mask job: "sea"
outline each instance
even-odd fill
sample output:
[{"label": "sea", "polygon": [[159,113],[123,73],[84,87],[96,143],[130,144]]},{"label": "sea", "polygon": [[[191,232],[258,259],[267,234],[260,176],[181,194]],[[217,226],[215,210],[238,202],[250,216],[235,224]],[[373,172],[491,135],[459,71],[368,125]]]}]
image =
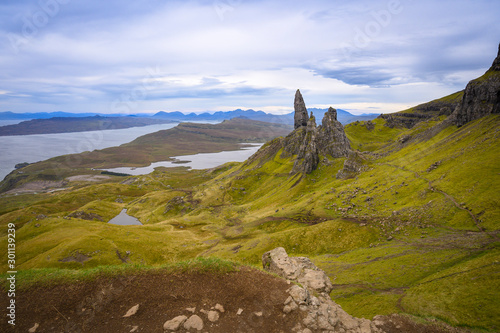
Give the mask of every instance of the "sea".
[{"label": "sea", "polygon": [[[80,132],[53,134],[44,134],[13,136],[0,136],[0,180],[15,169],[16,164],[25,162],[32,163],[62,155],[78,153],[112,147],[127,143],[143,135],[175,127],[177,123],[161,124],[123,129]],[[152,172],[155,166],[187,166],[193,168],[209,168],[233,161],[243,161],[255,152],[260,146],[260,144],[242,150],[209,154],[200,154],[189,156],[183,156],[177,157],[183,161],[190,161],[190,163],[168,165],[172,162],[158,162],[149,167],[141,168],[134,172],[133,170],[123,171],[130,174],[142,174]],[[21,121],[0,120],[0,126],[17,123]],[[218,122],[209,122],[213,124]]]}]

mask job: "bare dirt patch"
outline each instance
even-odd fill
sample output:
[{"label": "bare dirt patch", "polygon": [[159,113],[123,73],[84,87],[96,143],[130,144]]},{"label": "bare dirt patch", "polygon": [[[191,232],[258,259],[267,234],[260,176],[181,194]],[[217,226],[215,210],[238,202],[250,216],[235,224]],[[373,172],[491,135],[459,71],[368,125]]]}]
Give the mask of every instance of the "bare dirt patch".
[{"label": "bare dirt patch", "polygon": [[[163,323],[181,315],[188,317],[196,315],[202,319],[204,327],[200,332],[221,333],[288,333],[293,331],[293,327],[304,319],[305,313],[294,311],[288,314],[283,314],[283,305],[289,294],[285,291],[291,286],[284,280],[254,269],[243,267],[239,271],[230,273],[175,273],[159,272],[113,277],[101,277],[91,281],[51,286],[39,286],[16,292],[16,327],[9,326],[4,318],[0,323],[0,332],[26,332],[31,328],[37,326],[36,333],[53,332],[159,332],[163,333]],[[435,323],[425,325],[413,322],[409,317],[398,315],[375,317],[378,327],[389,333],[456,333],[465,331]],[[2,307],[7,305],[6,293],[2,293],[0,297]],[[209,312],[212,316],[217,311],[218,319],[212,323],[209,319]],[[129,317],[124,317],[133,307],[138,311]],[[194,332],[181,327],[177,332]]]},{"label": "bare dirt patch", "polygon": [[[37,333],[48,332],[129,332],[137,325],[136,332],[163,332],[163,323],[181,315],[190,316],[194,314],[186,308],[195,308],[195,313],[204,320],[204,328],[201,332],[227,333],[232,332],[291,332],[294,325],[301,319],[297,313],[284,315],[282,311],[284,302],[288,296],[286,291],[290,286],[283,280],[253,269],[243,268],[239,271],[225,274],[205,273],[191,273],[177,274],[159,273],[111,278],[100,278],[95,281],[45,287],[36,287],[16,293],[17,307],[16,312],[17,322],[14,330],[3,320],[0,326],[1,332],[26,332],[38,322]],[[218,304],[222,305],[225,311],[220,314],[220,319],[213,323],[208,320],[206,314],[200,310],[209,311]],[[127,311],[138,303],[139,311],[131,317],[123,318]],[[183,327],[177,332],[187,332]],[[244,311],[237,315],[239,309]]]},{"label": "bare dirt patch", "polygon": [[74,175],[76,176],[67,177],[66,180],[71,181],[83,181],[96,182],[111,179],[111,177],[110,176],[102,175]]}]

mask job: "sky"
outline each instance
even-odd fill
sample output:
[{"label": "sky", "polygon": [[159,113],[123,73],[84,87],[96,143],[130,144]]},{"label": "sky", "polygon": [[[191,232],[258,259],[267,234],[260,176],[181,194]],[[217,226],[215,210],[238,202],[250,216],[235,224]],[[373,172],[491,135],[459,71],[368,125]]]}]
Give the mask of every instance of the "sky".
[{"label": "sky", "polygon": [[38,0],[1,0],[0,5],[0,111],[25,112],[45,112],[152,113],[159,111],[203,112],[251,109],[280,114],[292,112],[295,89],[300,89],[308,107],[325,108],[331,106],[356,114],[394,112],[462,90],[469,81],[483,74],[496,56],[500,39],[500,0],[311,0],[307,1],[221,0],[194,1],[160,0]]}]

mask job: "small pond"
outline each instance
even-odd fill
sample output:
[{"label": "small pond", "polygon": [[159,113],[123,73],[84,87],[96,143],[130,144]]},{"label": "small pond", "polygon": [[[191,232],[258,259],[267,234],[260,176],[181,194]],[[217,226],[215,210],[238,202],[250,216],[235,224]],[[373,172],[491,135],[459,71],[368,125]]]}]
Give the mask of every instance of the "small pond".
[{"label": "small pond", "polygon": [[123,209],[118,215],[111,219],[108,223],[120,225],[142,225],[142,223],[136,218],[127,214],[127,209]]}]

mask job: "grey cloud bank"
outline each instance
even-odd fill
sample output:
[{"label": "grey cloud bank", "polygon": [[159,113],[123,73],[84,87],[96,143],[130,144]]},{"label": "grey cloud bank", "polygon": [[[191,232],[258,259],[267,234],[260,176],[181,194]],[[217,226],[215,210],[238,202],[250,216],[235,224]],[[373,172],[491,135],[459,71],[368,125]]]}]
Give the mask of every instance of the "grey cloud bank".
[{"label": "grey cloud bank", "polygon": [[137,2],[109,1],[42,0],[38,1],[2,1],[0,9],[0,111],[26,112],[51,111],[119,113],[124,112],[231,110],[253,108],[275,113],[291,112],[293,106],[289,102],[296,89],[300,88],[311,107],[339,107],[354,113],[395,111],[461,90],[468,81],[482,74],[490,65],[500,41],[499,1],[430,1],[394,0],[372,1],[253,1],[227,0],[205,1],[161,1],[149,0]]}]

